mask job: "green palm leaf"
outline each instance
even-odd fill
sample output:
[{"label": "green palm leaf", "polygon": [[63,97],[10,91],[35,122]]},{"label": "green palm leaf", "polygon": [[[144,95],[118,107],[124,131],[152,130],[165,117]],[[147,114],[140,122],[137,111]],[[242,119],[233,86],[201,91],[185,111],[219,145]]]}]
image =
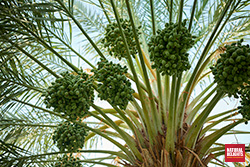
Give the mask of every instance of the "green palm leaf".
[{"label": "green palm leaf", "polygon": [[[52,166],[58,163],[64,163],[58,158],[64,155],[81,158],[76,163],[86,166],[116,166],[117,164],[130,167],[157,167],[186,166],[191,167],[204,166],[210,163],[222,166],[229,166],[216,158],[224,155],[224,143],[216,143],[223,136],[235,134],[250,135],[248,130],[232,130],[235,126],[248,120],[240,117],[240,110],[235,106],[230,110],[212,114],[220,100],[227,98],[227,93],[218,90],[218,86],[214,81],[210,67],[216,64],[222,53],[226,52],[225,44],[230,44],[242,38],[248,43],[250,30],[249,9],[250,3],[246,0],[204,0],[200,1],[166,0],[125,1],[105,0],[38,0],[31,1],[25,0],[2,0],[0,4],[0,151],[0,166]],[[194,45],[188,52],[191,69],[171,76],[167,75],[161,75],[159,71],[153,68],[154,60],[148,44],[152,37],[165,27],[165,23],[178,23],[178,34],[183,19],[187,19],[186,28],[195,36]],[[53,88],[55,79],[59,80],[63,77],[62,72],[68,71],[71,76],[81,75],[80,69],[90,75],[91,82],[88,86],[95,89],[94,102],[89,104],[91,111],[85,111],[84,117],[73,120],[64,113],[63,108],[59,111],[45,103],[44,97],[53,95],[48,94],[48,87]],[[105,85],[107,78],[98,80],[92,70],[100,71],[98,62],[100,58],[129,67],[128,73],[118,76],[131,83],[131,88],[135,90],[128,104],[123,108],[115,102],[120,100],[120,105],[124,100],[122,94],[127,96],[128,92],[119,92],[127,82],[121,82],[117,86],[113,97],[104,98],[100,96],[103,90],[111,91],[115,81],[119,72],[115,71],[109,86],[104,89],[99,89],[100,85]],[[54,144],[53,134],[58,125],[65,121],[70,121],[89,131],[88,135],[85,139],[85,147],[70,156],[71,151],[60,151]],[[107,49],[103,40],[109,23],[117,23],[117,27],[111,29],[118,34],[111,43],[120,42],[124,48],[117,48],[124,51],[124,57],[119,60],[111,56],[112,48]],[[62,90],[54,96],[62,98],[52,102],[58,104],[62,103],[67,107],[86,96],[82,95],[77,98],[71,98],[71,104],[66,104],[62,99],[70,95],[78,94],[77,89],[70,92],[71,88],[61,85]],[[114,152],[101,148],[100,141],[114,148]],[[136,54],[132,55],[135,51],[131,49],[131,42],[128,37],[135,41]],[[127,19],[131,27],[124,28],[124,19]],[[141,26],[138,34],[136,30]]]}]

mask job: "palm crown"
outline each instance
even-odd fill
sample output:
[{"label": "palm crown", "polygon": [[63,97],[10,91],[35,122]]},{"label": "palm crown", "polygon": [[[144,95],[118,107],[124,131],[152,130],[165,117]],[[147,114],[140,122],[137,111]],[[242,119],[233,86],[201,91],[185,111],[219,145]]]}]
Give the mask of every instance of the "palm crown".
[{"label": "palm crown", "polygon": [[[224,154],[224,146],[216,141],[222,136],[230,133],[232,128],[249,120],[249,108],[250,48],[241,39],[246,38],[249,32],[249,16],[247,8],[250,3],[246,0],[200,1],[194,0],[192,6],[182,0],[178,1],[127,1],[102,0],[94,1],[55,0],[51,1],[4,0],[0,2],[1,62],[0,72],[1,92],[1,165],[8,166],[51,166],[79,166],[90,164],[109,166],[121,165],[126,166],[158,167],[185,166],[191,167],[205,166],[209,163],[216,163],[222,166],[226,165],[216,158]],[[241,106],[211,116],[210,114],[218,102],[228,96],[241,99]],[[99,137],[106,139],[115,147],[116,151],[92,149],[93,143],[98,142]],[[104,158],[83,158],[87,153],[95,154],[99,153],[109,155]],[[228,123],[219,129],[213,129],[216,125],[234,119],[233,123]],[[197,86],[206,83],[201,92],[193,94]],[[214,81],[208,79],[213,73]],[[108,159],[115,160],[118,164],[113,163]],[[100,99],[107,103],[100,103]],[[235,133],[249,133],[239,131]],[[240,113],[243,117],[237,117]]]}]

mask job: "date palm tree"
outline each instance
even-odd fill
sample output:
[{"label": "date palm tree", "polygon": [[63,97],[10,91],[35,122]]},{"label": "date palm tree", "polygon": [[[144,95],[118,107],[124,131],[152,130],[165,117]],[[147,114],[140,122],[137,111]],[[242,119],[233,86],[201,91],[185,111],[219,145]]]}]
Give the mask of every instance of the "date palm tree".
[{"label": "date palm tree", "polygon": [[[249,73],[240,70],[236,75],[235,84],[240,80],[238,76],[244,75],[247,80],[229,90],[230,84],[224,87],[228,73],[219,74],[219,66],[225,65],[223,57],[230,55],[229,48],[244,46],[247,57],[249,49],[240,39],[248,40],[250,30],[249,25],[249,0],[203,0],[179,1],[167,0],[162,1],[154,0],[137,1],[131,0],[97,0],[1,0],[0,5],[1,44],[0,55],[0,81],[1,151],[0,166],[62,166],[68,163],[72,166],[82,165],[144,167],[189,167],[206,166],[210,163],[228,167],[218,157],[225,155],[223,143],[216,142],[223,136],[234,133],[248,135],[248,131],[232,131],[233,128],[249,120],[249,103],[244,101],[249,101]],[[228,97],[242,99],[242,106],[245,110],[237,107],[211,115],[211,113],[218,102]],[[71,134],[69,142],[64,145],[73,123],[77,131]],[[99,143],[103,140],[114,150],[104,150]],[[241,58],[236,64],[244,63],[244,67],[250,66],[248,60]],[[83,134],[75,138],[80,130]],[[72,143],[76,145],[77,149],[73,149]],[[71,145],[67,150],[65,145]],[[81,141],[85,142],[83,148]]]}]

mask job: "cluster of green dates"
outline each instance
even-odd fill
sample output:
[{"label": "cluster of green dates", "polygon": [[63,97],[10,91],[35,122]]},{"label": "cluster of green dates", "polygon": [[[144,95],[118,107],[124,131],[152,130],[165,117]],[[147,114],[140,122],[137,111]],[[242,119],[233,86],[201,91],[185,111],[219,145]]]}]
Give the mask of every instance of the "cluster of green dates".
[{"label": "cluster of green dates", "polygon": [[97,69],[93,69],[95,79],[99,82],[98,87],[97,89],[99,93],[98,96],[102,99],[100,100],[105,100],[110,99],[112,105],[116,105],[125,110],[127,106],[129,101],[131,101],[133,96],[131,95],[135,92],[134,91],[131,87],[131,83],[130,82],[125,75],[127,72],[127,67],[123,67],[119,64],[115,64],[112,62],[107,61],[109,60],[100,59],[102,60],[97,63],[98,64],[98,68]]},{"label": "cluster of green dates", "polygon": [[62,77],[56,79],[52,84],[46,91],[44,94],[45,98],[45,103],[48,108],[53,107],[55,112],[61,113],[64,114],[69,117],[70,120],[75,120],[78,118],[82,118],[90,108],[90,104],[93,103],[94,97],[93,83],[92,79],[90,79],[89,75],[83,72],[84,71],[78,71],[80,72],[76,75],[68,73],[70,72],[65,72],[61,74]]},{"label": "cluster of green dates", "polygon": [[233,96],[236,98],[241,98],[241,106],[238,107],[239,111],[245,119],[250,120],[250,64],[250,49],[249,45],[242,45],[243,40],[241,40],[236,43],[232,43],[231,45],[227,45],[225,46],[226,50],[224,54],[220,54],[220,58],[218,59],[216,63],[211,69],[214,76],[214,82],[217,83],[218,90],[228,94],[229,97]]},{"label": "cluster of green dates", "polygon": [[[115,57],[119,59],[119,60],[122,58],[127,57],[127,51],[119,28],[118,23],[111,23],[107,25],[106,29],[105,36],[102,41],[102,44],[103,42],[105,49],[106,47],[110,55]],[[131,23],[127,20],[120,19],[121,26],[123,30],[130,52],[130,54],[134,57],[135,53],[136,55],[138,51],[136,46],[136,42],[134,36],[133,29]],[[139,31],[140,27],[139,26],[136,30],[138,35],[140,34]]]},{"label": "cluster of green dates", "polygon": [[79,160],[81,159],[73,157],[73,156],[71,153],[70,156],[64,155],[63,156],[58,158],[58,162],[57,162],[52,166],[55,167],[83,167],[83,166],[80,161],[79,163]]},{"label": "cluster of green dates", "polygon": [[150,42],[148,43],[150,55],[150,60],[153,61],[152,69],[153,67],[163,75],[173,75],[178,74],[184,71],[189,69],[191,66],[189,62],[188,55],[190,55],[186,52],[194,45],[194,39],[193,41],[194,35],[193,37],[185,26],[186,25],[186,21],[185,19],[179,27],[177,23],[166,23],[164,29],[160,30],[157,31],[157,35],[152,36]]},{"label": "cluster of green dates", "polygon": [[[239,113],[241,113],[243,117],[244,118],[248,120],[250,120],[250,86],[247,86],[246,88],[239,91],[241,95],[241,102],[240,100],[241,106],[238,107],[239,111]],[[246,123],[247,125],[247,122]]]},{"label": "cluster of green dates", "polygon": [[233,96],[237,98],[238,98],[239,91],[238,91],[240,88],[243,89],[245,84],[249,84],[250,72],[250,50],[249,45],[242,45],[243,40],[241,40],[236,43],[230,44],[232,45],[227,45],[225,46],[226,50],[225,53],[221,54],[220,57],[214,67],[211,67],[212,72],[214,76],[214,80],[217,84],[219,89],[229,95],[229,97]]},{"label": "cluster of green dates", "polygon": [[68,121],[67,121],[60,124],[59,125],[55,131],[54,130],[53,139],[54,143],[56,144],[60,151],[67,151],[76,152],[84,146],[85,137],[87,136],[87,131],[81,126],[75,123],[72,123]]}]

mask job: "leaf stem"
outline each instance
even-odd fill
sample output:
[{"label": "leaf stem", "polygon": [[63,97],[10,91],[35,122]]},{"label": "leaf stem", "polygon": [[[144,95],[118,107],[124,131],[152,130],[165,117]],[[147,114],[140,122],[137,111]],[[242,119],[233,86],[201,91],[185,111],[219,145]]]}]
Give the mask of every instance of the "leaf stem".
[{"label": "leaf stem", "polygon": [[173,0],[170,0],[170,8],[169,19],[169,23],[172,23],[172,19],[173,15],[172,17],[173,13]]},{"label": "leaf stem", "polygon": [[209,98],[213,95],[216,90],[216,88],[215,88],[209,92],[208,95],[207,95],[202,99],[200,103],[195,106],[196,107],[192,109],[190,113],[187,113],[188,115],[186,119],[186,123],[191,124],[191,123],[195,117],[195,116],[201,108]]},{"label": "leaf stem", "polygon": [[49,30],[48,31],[52,34],[59,40],[67,47],[72,51],[85,62],[94,69],[97,68],[92,64],[86,59],[75,50],[68,44],[63,40],[59,37],[53,32]]},{"label": "leaf stem", "polygon": [[120,127],[116,125],[103,111],[99,109],[96,105],[92,104],[92,107],[102,115],[106,120],[109,124],[110,125],[120,134],[126,143],[129,147],[135,154],[137,158],[141,159],[140,156],[141,156],[137,148],[136,149],[136,145],[133,138],[128,134],[124,131],[119,128]]},{"label": "leaf stem", "polygon": [[178,114],[178,109],[177,111],[178,104],[179,100],[178,102],[180,91],[182,80],[182,74],[184,73],[177,74],[178,78],[177,76],[177,82],[175,92],[176,90],[175,99],[175,108],[174,106],[175,110],[175,133],[177,132],[180,127],[179,126],[178,122],[180,118]]},{"label": "leaf stem", "polygon": [[58,126],[56,125],[42,124],[30,124],[26,123],[28,124],[24,123],[1,123],[0,126],[23,126],[38,127],[50,127],[53,128]]},{"label": "leaf stem", "polygon": [[170,157],[174,160],[174,156],[175,140],[175,118],[175,107],[176,85],[176,75],[174,75],[173,74],[172,79],[171,93],[170,98],[171,96],[169,109],[167,123],[166,143],[166,148],[169,153],[170,153]]},{"label": "leaf stem", "polygon": [[105,57],[97,46],[94,42],[88,35],[81,25],[75,18],[72,14],[66,7],[61,0],[56,0],[64,9],[65,11],[68,15],[74,22],[80,30],[91,44],[97,52],[102,58],[106,59]]},{"label": "leaf stem", "polygon": [[39,60],[35,58],[27,52],[22,48],[16,44],[12,43],[14,42],[9,41],[12,45],[22,52],[27,56],[34,61],[44,69],[54,76],[54,77],[59,78],[60,76],[55,73],[55,72],[50,69],[45,65],[39,61]]},{"label": "leaf stem", "polygon": [[[157,85],[159,98],[158,111],[157,117],[158,115],[157,121],[158,121],[162,122],[162,89],[161,80],[161,76],[159,72],[160,71],[156,71],[157,75]],[[151,13],[152,23],[153,31],[153,35],[156,35],[156,23],[154,7],[154,1],[152,0],[150,0]],[[159,128],[163,127],[160,125],[162,124],[157,125],[160,126]],[[162,130],[160,129],[159,131],[161,132]]]},{"label": "leaf stem", "polygon": [[167,112],[169,111],[170,95],[170,77],[167,75],[165,75],[164,86],[165,90],[164,88],[164,104],[163,115],[164,119],[163,119],[166,126],[167,122]]},{"label": "leaf stem", "polygon": [[226,126],[221,129],[219,129],[203,139],[199,146],[200,147],[201,147],[199,154],[199,157],[203,157],[204,155],[208,150],[214,143],[215,142],[223,135],[233,128],[234,127],[241,123],[245,122],[246,121],[245,119],[241,119],[237,121],[230,124]]},{"label": "leaf stem", "polygon": [[[145,64],[145,63],[142,52],[139,41],[138,36],[132,14],[129,2],[130,1],[126,0],[126,4],[127,6],[128,12],[133,29],[135,39],[139,54],[139,56],[141,64],[142,67],[145,80],[145,82],[148,92],[150,104],[153,118],[153,122],[156,127],[156,132],[153,133],[156,134],[157,134],[157,129],[160,133],[161,131],[161,121],[159,119],[159,113],[157,112],[156,105],[154,101],[153,96],[151,85],[150,86],[147,70]],[[146,125],[149,126],[151,125]]]},{"label": "leaf stem", "polygon": [[183,95],[183,102],[181,106],[180,107],[180,111],[183,115],[184,114],[187,102],[187,100],[191,93],[190,90],[196,76],[199,69],[209,50],[210,43],[211,43],[218,28],[231,4],[233,0],[229,0],[226,5],[226,6],[222,12],[218,21],[217,22],[215,27],[204,49],[192,74],[184,90],[185,93],[181,94]]},{"label": "leaf stem", "polygon": [[212,110],[224,94],[222,91],[219,91],[213,98],[207,106],[202,112],[195,120],[189,129],[187,135],[185,139],[185,142],[188,148],[193,148],[196,141],[199,133],[208,116]]},{"label": "leaf stem", "polygon": [[156,76],[155,72],[152,68],[150,63],[148,59],[147,60],[148,55],[147,54],[147,58],[144,51],[143,50],[142,48],[142,54],[146,65],[150,71],[154,78],[155,79],[157,79]]},{"label": "leaf stem", "polygon": [[111,23],[111,21],[108,15],[102,2],[102,0],[98,0],[105,15],[109,23]]},{"label": "leaf stem", "polygon": [[188,26],[189,33],[191,31],[193,19],[194,19],[194,14],[196,7],[197,0],[194,0],[191,14],[190,18],[189,27]]},{"label": "leaf stem", "polygon": [[[148,113],[149,115],[148,108],[146,106],[145,102],[145,98],[146,98],[145,94],[141,89],[140,85],[139,84],[139,80],[137,74],[135,70],[129,49],[127,41],[125,35],[121,26],[120,19],[116,8],[113,0],[111,0],[111,4],[113,8],[113,10],[115,14],[116,19],[119,26],[119,27],[123,40],[124,41],[127,54],[127,60],[133,74],[138,91],[138,92],[140,96],[141,102],[147,123],[147,127],[150,138],[150,140],[152,136],[153,139],[153,134],[157,133],[156,132],[156,130],[151,129],[157,127],[150,125],[150,119]],[[153,142],[152,140],[150,141],[151,143]],[[128,3],[130,2],[125,1]],[[150,91],[149,89],[148,91]]]},{"label": "leaf stem", "polygon": [[16,82],[5,78],[0,77],[0,78],[2,81],[11,82],[11,83],[26,87],[27,88],[37,91],[41,93],[42,93],[44,92],[40,89],[42,88],[32,86],[25,84]]},{"label": "leaf stem", "polygon": [[182,16],[183,8],[184,0],[180,0],[179,11],[178,25],[178,29],[179,31],[182,23]]},{"label": "leaf stem", "polygon": [[19,20],[15,18],[12,17],[12,19],[16,21],[16,23],[17,23],[25,29],[37,39],[40,43],[41,44],[46,48],[56,55],[59,58],[66,64],[76,72],[80,71],[79,70],[79,69],[63,57],[56,51],[50,46],[42,39],[30,29],[26,26]]},{"label": "leaf stem", "polygon": [[150,7],[151,11],[151,17],[152,21],[153,35],[156,35],[156,31],[155,18],[154,5],[154,1],[152,0],[150,0],[150,5],[151,9]]}]

